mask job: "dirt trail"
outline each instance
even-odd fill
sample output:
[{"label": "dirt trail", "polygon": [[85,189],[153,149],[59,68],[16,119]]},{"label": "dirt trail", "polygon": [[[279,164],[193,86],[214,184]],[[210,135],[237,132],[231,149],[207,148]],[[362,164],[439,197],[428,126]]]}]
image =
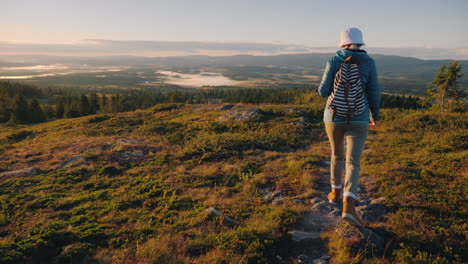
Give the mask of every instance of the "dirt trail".
[{"label": "dirt trail", "polygon": [[[316,264],[329,263],[331,258],[326,242],[321,238],[321,234],[326,231],[333,230],[342,233],[345,225],[345,229],[349,229],[353,236],[356,235],[364,241],[367,247],[369,242],[373,247],[383,251],[386,245],[385,239],[369,228],[357,228],[347,225],[341,218],[341,204],[335,205],[329,203],[327,196],[331,189],[330,185],[329,172],[330,160],[322,161],[319,176],[320,176],[316,190],[318,191],[314,197],[305,202],[310,203],[309,208],[296,224],[293,229],[288,232],[290,239],[283,241],[276,257],[277,263],[288,264],[294,263]],[[363,220],[369,223],[375,223],[383,220],[383,215],[385,215],[385,207],[379,203],[384,199],[375,199],[374,194],[377,190],[377,186],[374,180],[364,174],[360,180],[360,187],[358,191],[358,197],[360,204],[357,208],[358,213],[362,216]]]}]

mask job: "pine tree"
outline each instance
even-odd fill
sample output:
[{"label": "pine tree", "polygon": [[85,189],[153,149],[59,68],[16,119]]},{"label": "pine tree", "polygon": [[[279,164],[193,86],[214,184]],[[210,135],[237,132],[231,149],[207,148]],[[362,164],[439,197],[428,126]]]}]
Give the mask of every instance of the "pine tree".
[{"label": "pine tree", "polygon": [[108,111],[108,99],[106,94],[102,94],[100,98],[100,109],[99,109],[101,113],[107,113]]},{"label": "pine tree", "polygon": [[168,99],[170,103],[174,103],[179,102],[180,98],[180,95],[177,89],[176,89],[169,94],[169,98]]},{"label": "pine tree", "polygon": [[32,98],[34,99],[32,100],[29,108],[29,114],[28,121],[34,123],[41,122],[45,121],[45,116],[36,98]]},{"label": "pine tree", "polygon": [[90,105],[88,99],[86,95],[82,94],[79,101],[78,108],[79,113],[81,116],[88,115],[89,113]]},{"label": "pine tree", "polygon": [[68,118],[72,118],[79,117],[80,115],[80,113],[78,103],[76,100],[69,100],[67,104],[65,106],[64,117]]},{"label": "pine tree", "polygon": [[46,120],[49,119],[51,119],[55,117],[55,113],[54,109],[51,104],[46,104],[45,106],[44,104],[42,111],[43,109],[44,115],[45,113]]},{"label": "pine tree", "polygon": [[19,122],[19,121],[16,116],[16,114],[12,111],[11,113],[10,111],[10,116],[8,122],[8,124],[18,124]]},{"label": "pine tree", "polygon": [[12,112],[14,116],[15,122],[24,122],[28,121],[29,113],[29,108],[27,103],[23,96],[19,94],[15,97],[12,108]]},{"label": "pine tree", "polygon": [[110,112],[119,112],[119,108],[120,96],[119,94],[114,94],[111,96],[110,105]]},{"label": "pine tree", "polygon": [[4,123],[8,121],[10,117],[10,111],[7,106],[6,101],[2,101],[0,104],[0,123]]},{"label": "pine tree", "polygon": [[63,97],[59,97],[56,102],[55,111],[55,116],[58,118],[62,118],[64,117],[65,107],[64,103],[64,99]]},{"label": "pine tree", "polygon": [[91,93],[89,99],[89,114],[96,114],[99,110],[99,101],[98,97],[96,93]]},{"label": "pine tree", "polygon": [[450,104],[456,102],[461,95],[461,90],[458,85],[458,79],[464,75],[460,73],[462,66],[456,61],[450,62],[448,67],[444,64],[440,66],[439,70],[435,76],[433,81],[429,82],[428,93],[437,100],[441,107],[442,113],[444,113],[446,109],[445,105],[447,97],[451,99]]}]

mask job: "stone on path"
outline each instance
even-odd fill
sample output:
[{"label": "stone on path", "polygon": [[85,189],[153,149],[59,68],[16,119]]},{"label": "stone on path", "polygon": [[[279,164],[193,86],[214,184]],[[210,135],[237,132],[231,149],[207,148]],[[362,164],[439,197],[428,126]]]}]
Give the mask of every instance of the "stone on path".
[{"label": "stone on path", "polygon": [[370,204],[380,204],[387,199],[385,198],[387,197],[381,197],[373,199],[370,201]]},{"label": "stone on path", "polygon": [[318,232],[312,232],[294,231],[289,231],[288,234],[291,235],[291,239],[296,242],[301,242],[307,240],[311,240],[320,239],[320,233]]}]

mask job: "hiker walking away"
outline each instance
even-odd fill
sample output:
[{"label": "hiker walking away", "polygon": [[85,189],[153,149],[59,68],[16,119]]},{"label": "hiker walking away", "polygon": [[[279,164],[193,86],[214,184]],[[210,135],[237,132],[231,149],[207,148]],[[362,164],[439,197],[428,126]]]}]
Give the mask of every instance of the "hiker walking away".
[{"label": "hiker walking away", "polygon": [[[332,191],[328,194],[328,198],[331,203],[338,203],[343,195],[343,204],[342,217],[352,225],[360,227],[364,224],[354,207],[358,205],[357,192],[359,178],[361,157],[365,142],[368,135],[369,126],[374,126],[379,118],[380,98],[380,92],[375,63],[373,59],[361,48],[364,44],[361,31],[357,28],[351,27],[342,32],[339,45],[342,49],[337,51],[335,56],[328,60],[322,80],[318,88],[319,96],[328,98],[324,113],[324,121],[332,152],[330,173]],[[346,137],[346,158],[344,183],[342,179],[343,162],[345,158],[344,147]]]}]

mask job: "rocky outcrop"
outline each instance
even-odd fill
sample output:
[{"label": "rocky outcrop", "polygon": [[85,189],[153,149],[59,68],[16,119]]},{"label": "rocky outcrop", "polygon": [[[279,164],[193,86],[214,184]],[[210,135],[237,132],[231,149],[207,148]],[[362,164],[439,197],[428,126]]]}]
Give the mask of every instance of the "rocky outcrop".
[{"label": "rocky outcrop", "polygon": [[294,108],[290,107],[282,107],[286,112],[286,113],[295,115],[305,117],[307,114],[307,112]]},{"label": "rocky outcrop", "polygon": [[219,117],[219,121],[223,122],[230,121],[240,122],[253,121],[259,121],[265,116],[265,112],[258,108],[254,107],[247,107],[249,108],[232,109],[225,113]]},{"label": "rocky outcrop", "polygon": [[38,175],[40,172],[40,170],[36,168],[22,168],[24,169],[19,169],[17,170],[4,172],[0,174],[2,176],[19,176],[34,175]]},{"label": "rocky outcrop", "polygon": [[228,105],[224,105],[219,108],[219,110],[229,110],[233,108],[233,107],[237,105],[229,104]]},{"label": "rocky outcrop", "polygon": [[119,138],[111,145],[106,146],[111,150],[110,154],[100,157],[106,160],[110,160],[110,161],[119,163],[121,165],[142,160],[150,153],[155,153],[161,150],[160,148],[157,148],[146,143],[143,139],[129,138]]},{"label": "rocky outcrop", "polygon": [[86,159],[83,156],[77,155],[75,156],[74,156],[70,159],[64,162],[59,162],[59,166],[63,168],[70,168],[77,167],[81,165],[87,164],[87,163]]}]

